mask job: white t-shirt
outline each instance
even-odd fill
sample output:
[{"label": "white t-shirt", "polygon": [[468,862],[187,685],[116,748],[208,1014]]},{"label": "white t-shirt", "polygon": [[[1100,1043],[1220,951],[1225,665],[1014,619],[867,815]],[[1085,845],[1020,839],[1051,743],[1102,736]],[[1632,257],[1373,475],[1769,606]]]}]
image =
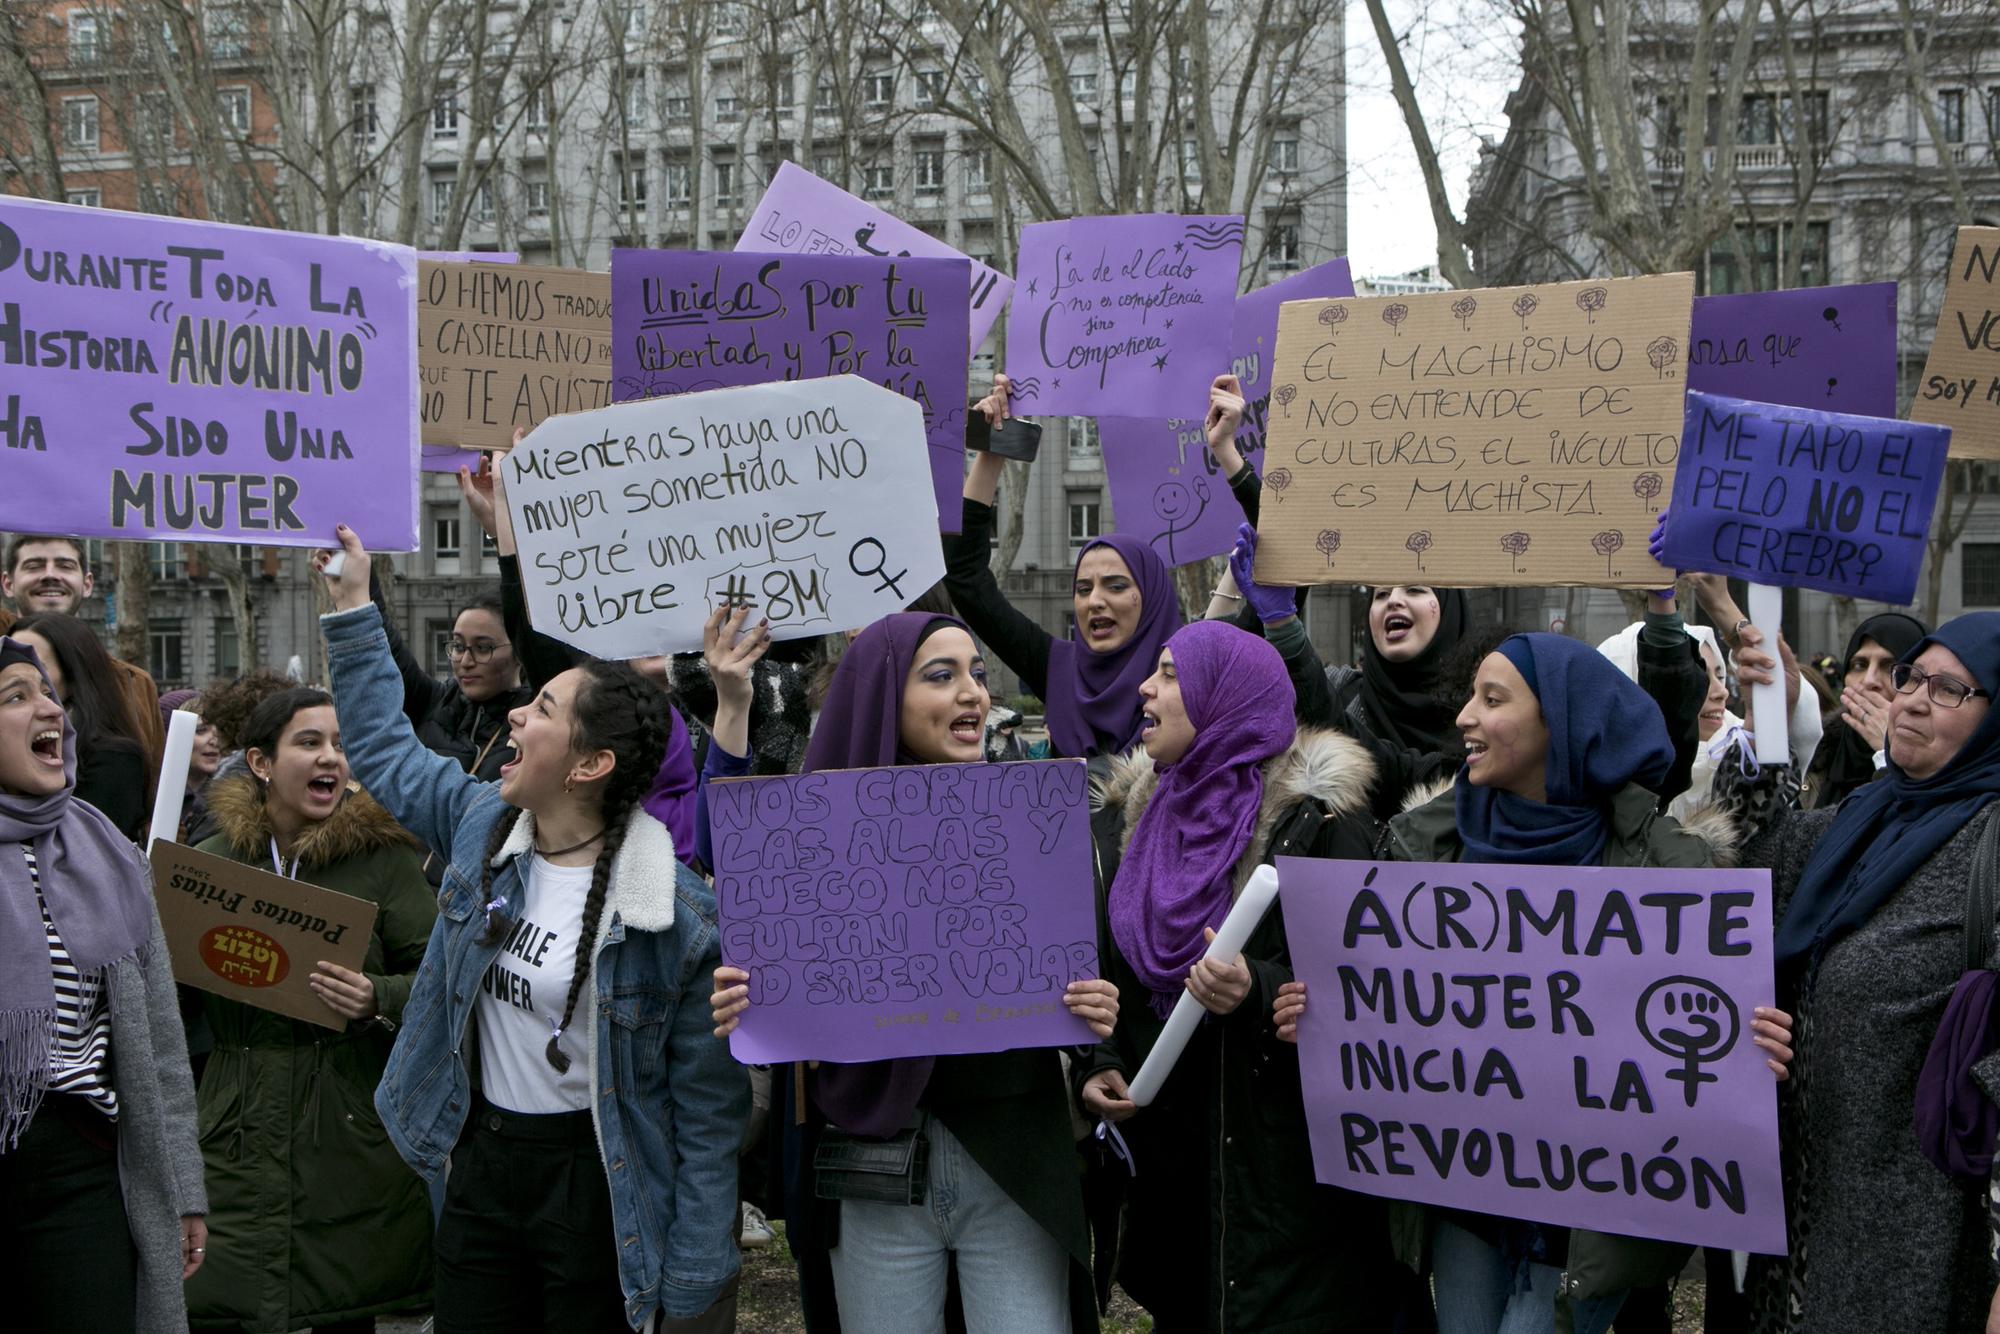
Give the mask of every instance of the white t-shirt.
[{"label": "white t-shirt", "polygon": [[570,1057],[569,1071],[560,1074],[546,1058],[547,1041],[561,1016],[572,978],[583,909],[593,873],[593,866],[564,867],[548,864],[538,853],[529,855],[517,923],[483,977],[474,1010],[480,1041],[482,1088],[486,1100],[503,1109],[532,1115],[586,1110],[591,1104],[587,1065],[588,1025],[596,1021],[587,982],[559,1048]]}]

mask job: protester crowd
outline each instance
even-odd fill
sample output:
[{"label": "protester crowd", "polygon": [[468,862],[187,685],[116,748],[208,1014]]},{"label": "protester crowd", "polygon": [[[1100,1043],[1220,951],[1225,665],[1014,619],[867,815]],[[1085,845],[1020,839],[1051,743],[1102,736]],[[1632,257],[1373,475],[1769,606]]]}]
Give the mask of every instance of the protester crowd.
[{"label": "protester crowd", "polygon": [[[489,469],[459,482],[501,555],[502,584],[458,611],[442,683],[412,658],[370,584],[364,534],[342,528],[324,628],[330,680],[306,686],[263,671],[164,696],[77,617],[94,584],[80,540],[18,535],[6,546],[0,665],[0,1163],[10,1328],[363,1332],[394,1312],[431,1312],[437,1330],[734,1330],[740,1255],[782,1218],[809,1331],[1094,1331],[1115,1281],[1163,1330],[1634,1334],[1668,1328],[1665,1296],[1697,1248],[1354,1193],[1315,1182],[1296,1034],[1314,999],[1295,977],[1282,898],[1231,960],[1207,946],[1256,867],[1278,856],[1559,866],[1771,869],[1778,981],[1748,1027],[1777,1084],[1789,1245],[1784,1256],[1705,1255],[1708,1331],[1967,1331],[2000,1328],[1989,1198],[2000,1079],[1991,994],[1959,985],[1993,953],[1967,899],[2000,879],[2000,614],[1967,614],[1933,630],[1899,611],[1865,619],[1828,673],[1758,632],[1718,578],[1695,571],[1605,645],[1472,625],[1461,589],[1373,588],[1358,663],[1321,663],[1289,590],[1254,579],[1259,478],[1233,444],[1246,405],[1233,376],[1214,381],[1206,436],[1246,522],[1206,620],[1185,621],[1171,571],[1150,543],[1117,533],[1088,541],[1075,562],[1072,632],[1057,637],[1009,603],[987,565],[999,456],[974,455],[941,586],[870,626],[782,645],[746,609],[715,609],[702,653],[624,664],[584,657],[529,625],[505,502]],[[706,785],[745,775],[970,762],[1022,749],[986,686],[989,654],[1045,703],[1048,756],[1086,760],[1092,780],[1092,895],[1102,976],[1072,980],[1060,1000],[1098,1039],[1094,1046],[749,1070],[726,1042],[752,1005],[749,973],[721,964]],[[321,1024],[174,984],[142,844],[173,710],[199,715],[175,842],[374,905],[360,968],[307,959]],[[1140,1107],[1129,1086],[1184,994],[1206,1015],[1157,1097]],[[1758,725],[1786,731],[1792,765],[1745,764]],[[1760,720],[1743,701],[1781,682],[1785,716]],[[1005,376],[976,409],[997,424],[1011,406]]]}]

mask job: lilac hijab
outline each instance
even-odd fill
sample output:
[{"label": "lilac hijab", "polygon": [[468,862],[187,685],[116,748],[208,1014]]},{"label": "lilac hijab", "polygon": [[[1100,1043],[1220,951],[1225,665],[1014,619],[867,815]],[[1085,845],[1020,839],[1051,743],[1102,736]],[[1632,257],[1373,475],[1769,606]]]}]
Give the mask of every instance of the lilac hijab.
[{"label": "lilac hijab", "polygon": [[1168,641],[1183,706],[1197,734],[1186,752],[1174,763],[1158,766],[1158,785],[1132,835],[1108,895],[1109,928],[1119,953],[1149,991],[1153,1009],[1164,1018],[1182,993],[1185,976],[1206,950],[1203,928],[1219,926],[1232,904],[1234,871],[1254,836],[1264,791],[1263,763],[1285,750],[1295,737],[1295,692],[1281,656],[1266,641],[1223,622],[1205,621],[1181,628]]},{"label": "lilac hijab", "polygon": [[1153,673],[1161,647],[1183,623],[1170,569],[1147,542],[1129,534],[1112,534],[1092,540],[1079,554],[1078,565],[1093,548],[1108,547],[1119,555],[1133,575],[1141,596],[1140,618],[1130,639],[1117,649],[1099,653],[1086,645],[1083,626],[1074,627],[1070,638],[1051,645],[1045,705],[1049,737],[1056,753],[1066,758],[1121,753],[1137,741],[1140,727],[1138,687]]},{"label": "lilac hijab", "polygon": [[693,764],[691,743],[685,723],[677,709],[669,704],[670,735],[653,783],[642,802],[644,809],[669,830],[678,861],[691,862],[696,856],[696,807],[697,779]]},{"label": "lilac hijab", "polygon": [[[967,628],[954,618],[925,613],[899,613],[879,619],[854,639],[836,668],[818,723],[807,745],[801,772],[914,763],[900,745],[899,724],[905,682],[924,641],[939,628]],[[907,1124],[931,1078],[934,1059],[926,1057],[852,1064],[822,1064],[811,1075],[811,1096],[832,1124],[853,1134],[877,1137],[893,1135]]]},{"label": "lilac hijab", "polygon": [[[90,804],[73,799],[77,768],[76,731],[65,716],[62,740],[65,782],[59,791],[44,797],[0,791],[0,1151],[14,1148],[44,1096],[57,1015],[54,975],[45,931],[22,844],[32,847],[48,912],[83,980],[86,1004],[96,994],[110,965],[135,957],[151,940],[155,923],[148,871],[132,843]],[[26,661],[47,677],[33,651],[16,640],[0,637],[0,671]]]}]

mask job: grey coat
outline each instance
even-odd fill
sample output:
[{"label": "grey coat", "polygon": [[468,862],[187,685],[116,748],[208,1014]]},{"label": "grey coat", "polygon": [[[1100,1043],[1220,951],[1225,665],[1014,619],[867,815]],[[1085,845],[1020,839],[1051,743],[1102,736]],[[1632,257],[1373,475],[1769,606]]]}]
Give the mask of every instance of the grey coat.
[{"label": "grey coat", "polygon": [[[208,1213],[196,1127],[194,1092],[166,942],[155,913],[151,940],[137,957],[111,966],[105,990],[111,1019],[112,1080],[118,1099],[118,1168],[128,1223],[137,1254],[136,1334],[184,1334],[187,1324],[182,1281],[180,1217]],[[87,1267],[75,1277],[88,1282]]]},{"label": "grey coat", "polygon": [[[1753,1258],[1749,1288],[1758,1334],[1828,1334],[1903,1330],[1925,1334],[1980,1334],[1994,1286],[1986,1258],[1987,1226],[1983,1183],[1959,1183],[1938,1170],[1919,1152],[1913,1128],[1914,1086],[1950,994],[1962,972],[1965,895],[1979,837],[1994,807],[1960,830],[1858,928],[1828,948],[1807,994],[1785,996],[1795,1015],[1795,1059],[1780,1102],[1790,1256]],[[1783,919],[1813,848],[1837,812],[1826,809],[1790,815],[1748,849],[1747,863],[1772,868],[1777,912]]]}]

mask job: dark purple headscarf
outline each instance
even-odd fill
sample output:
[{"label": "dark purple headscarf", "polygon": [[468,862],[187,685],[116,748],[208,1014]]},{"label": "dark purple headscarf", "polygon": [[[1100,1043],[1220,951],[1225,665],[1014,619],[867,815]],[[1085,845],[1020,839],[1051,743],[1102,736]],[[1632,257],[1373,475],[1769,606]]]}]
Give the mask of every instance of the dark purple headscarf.
[{"label": "dark purple headscarf", "polygon": [[[73,799],[77,770],[76,731],[66,716],[61,727],[65,786],[47,797],[0,791],[0,1151],[11,1150],[30,1122],[45,1092],[58,1009],[47,937],[21,844],[32,846],[47,909],[83,981],[85,1005],[90,1004],[110,965],[134,957],[152,938],[154,915],[149,874],[135,847],[94,806]],[[17,640],[0,637],[0,669],[25,661],[47,677],[33,651]]]},{"label": "dark purple headscarf", "polygon": [[[955,618],[906,611],[879,619],[854,639],[837,666],[816,726],[807,747],[801,772],[871,767],[914,762],[900,746],[899,725],[905,681],[923,642],[939,628],[967,628]],[[816,1104],[834,1125],[853,1134],[880,1137],[894,1134],[907,1124],[929,1082],[934,1058],[910,1058],[857,1064],[822,1064],[812,1074],[811,1092]]]},{"label": "dark purple headscarf", "polygon": [[693,764],[691,743],[685,723],[677,709],[669,704],[670,735],[652,786],[643,799],[643,808],[669,830],[678,861],[689,863],[697,856],[696,807],[697,778]]},{"label": "dark purple headscarf", "polygon": [[1160,649],[1183,622],[1170,569],[1146,541],[1124,533],[1095,538],[1079,553],[1078,562],[1094,548],[1107,546],[1118,554],[1131,572],[1141,596],[1140,618],[1130,639],[1119,648],[1102,653],[1088,648],[1083,625],[1073,628],[1071,638],[1055,642],[1051,647],[1045,708],[1048,733],[1056,754],[1072,758],[1121,753],[1137,741],[1140,725],[1138,687],[1153,673]]},{"label": "dark purple headscarf", "polygon": [[1181,994],[1186,975],[1207,949],[1203,928],[1220,926],[1233,901],[1233,871],[1253,838],[1264,792],[1263,764],[1291,744],[1296,733],[1295,692],[1280,654],[1264,640],[1219,621],[1202,621],[1182,628],[1168,640],[1183,705],[1197,736],[1176,762],[1158,767],[1159,783],[1132,835],[1108,895],[1107,910],[1113,942],[1150,995],[1154,1010],[1164,1018]]}]

